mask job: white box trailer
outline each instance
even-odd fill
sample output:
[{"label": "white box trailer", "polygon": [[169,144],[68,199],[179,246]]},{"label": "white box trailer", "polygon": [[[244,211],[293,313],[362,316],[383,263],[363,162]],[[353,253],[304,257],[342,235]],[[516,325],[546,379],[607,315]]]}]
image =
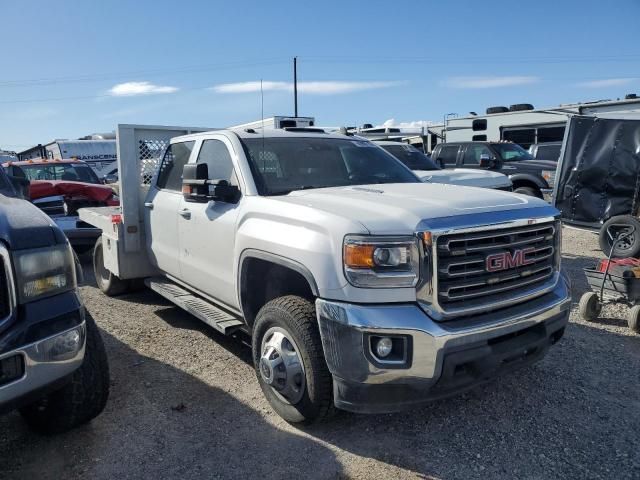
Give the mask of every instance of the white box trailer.
[{"label": "white box trailer", "polygon": [[103,207],[79,210],[80,219],[102,230],[104,265],[107,269],[123,280],[150,276],[157,273],[149,261],[145,244],[144,212],[144,201],[153,177],[157,173],[156,168],[169,144],[171,138],[192,133],[214,130],[213,128],[119,124],[116,131],[117,157],[117,164],[119,172],[120,200],[120,207]]},{"label": "white box trailer", "polygon": [[264,119],[229,127],[231,129],[257,129],[264,128],[268,129],[301,128],[313,127],[315,124],[315,117],[272,116]]}]

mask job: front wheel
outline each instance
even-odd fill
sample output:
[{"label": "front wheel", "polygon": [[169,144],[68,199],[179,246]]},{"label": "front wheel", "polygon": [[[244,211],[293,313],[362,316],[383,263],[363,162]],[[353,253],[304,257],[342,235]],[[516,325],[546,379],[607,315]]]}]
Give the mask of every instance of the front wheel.
[{"label": "front wheel", "polygon": [[581,316],[584,320],[592,322],[597,320],[602,308],[602,305],[597,294],[593,292],[587,292],[580,298],[579,305],[579,312]]},{"label": "front wheel", "polygon": [[630,309],[628,314],[627,321],[629,328],[634,332],[640,334],[640,305],[636,305]]},{"label": "front wheel", "polygon": [[86,342],[85,355],[82,365],[72,374],[71,381],[62,388],[46,396],[34,403],[20,409],[20,413],[29,426],[36,431],[47,434],[61,433],[88,422],[100,414],[105,407],[109,394],[110,380],[107,356],[99,330],[93,319],[87,314],[86,321]]},{"label": "front wheel", "polygon": [[514,193],[540,198],[541,198],[541,194],[535,189],[531,187],[526,187],[522,186],[524,187],[519,187],[515,189],[514,188]]},{"label": "front wheel", "polygon": [[328,417],[333,411],[332,378],[325,361],[313,303],[298,296],[284,296],[273,300],[264,305],[257,315],[252,339],[253,357],[258,380],[265,396],[274,410],[287,422],[310,424]]}]

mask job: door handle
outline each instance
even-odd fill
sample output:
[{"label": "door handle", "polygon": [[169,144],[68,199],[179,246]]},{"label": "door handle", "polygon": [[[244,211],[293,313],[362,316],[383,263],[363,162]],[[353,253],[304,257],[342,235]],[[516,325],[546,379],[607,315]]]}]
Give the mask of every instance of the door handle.
[{"label": "door handle", "polygon": [[185,209],[180,210],[179,213],[182,217],[186,219],[190,219],[191,217],[191,212],[190,210],[185,208]]},{"label": "door handle", "polygon": [[154,206],[152,202],[146,202],[145,201],[144,206],[149,209],[153,209]]}]

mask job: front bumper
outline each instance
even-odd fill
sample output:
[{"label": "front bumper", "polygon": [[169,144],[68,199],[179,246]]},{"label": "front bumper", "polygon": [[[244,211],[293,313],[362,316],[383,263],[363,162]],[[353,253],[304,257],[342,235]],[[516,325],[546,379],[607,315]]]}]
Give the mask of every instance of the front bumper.
[{"label": "front bumper", "polygon": [[[444,322],[436,322],[415,304],[377,305],[358,305],[317,299],[316,307],[326,361],[334,379],[334,400],[337,407],[354,412],[377,413],[397,411],[431,400],[451,395],[475,386],[491,378],[539,360],[546,354],[548,347],[560,339],[568,320],[570,305],[570,294],[567,280],[562,274],[554,290],[533,300],[495,312]],[[400,336],[407,339],[408,354],[405,362],[384,364],[376,360],[372,353],[369,339],[371,335],[384,336]]]},{"label": "front bumper", "polygon": [[52,216],[52,218],[68,239],[71,245],[75,247],[80,246],[91,246],[95,245],[97,239],[102,233],[101,229],[93,227],[81,221],[78,216]]},{"label": "front bumper", "polygon": [[541,189],[541,192],[544,200],[550,203],[552,203],[553,192],[553,188],[550,188],[546,189]]},{"label": "front bumper", "polygon": [[82,363],[84,358],[86,337],[86,326],[83,321],[80,325],[0,355],[0,411],[4,411],[14,408],[43,393],[49,387],[56,385],[75,371]]}]

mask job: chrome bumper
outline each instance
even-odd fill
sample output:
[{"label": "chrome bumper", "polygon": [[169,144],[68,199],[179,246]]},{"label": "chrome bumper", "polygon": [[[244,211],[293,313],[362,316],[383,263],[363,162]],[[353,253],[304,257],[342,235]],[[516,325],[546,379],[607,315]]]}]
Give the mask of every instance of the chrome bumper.
[{"label": "chrome bumper", "polygon": [[[560,275],[558,283],[552,291],[533,300],[502,310],[445,322],[436,322],[414,304],[382,305],[357,305],[320,299],[315,302],[326,361],[334,379],[334,393],[336,406],[347,410],[363,412],[385,412],[398,410],[423,401],[449,395],[473,386],[519,365],[529,364],[543,357],[550,345],[561,337],[568,319],[570,304],[569,285],[564,275]],[[368,338],[370,334],[407,336],[410,351],[405,364],[384,364],[374,359]],[[473,370],[468,377],[453,378],[466,368]]]},{"label": "chrome bumper", "polygon": [[544,200],[552,204],[553,188],[549,188],[551,189],[541,189],[541,192]]},{"label": "chrome bumper", "polygon": [[21,376],[5,384],[0,385],[0,407],[4,406],[60,380],[72,373],[82,364],[85,352],[86,332],[86,327],[84,322],[78,326],[44,339],[0,355],[0,361],[11,359],[17,359],[18,364],[21,364]]}]

